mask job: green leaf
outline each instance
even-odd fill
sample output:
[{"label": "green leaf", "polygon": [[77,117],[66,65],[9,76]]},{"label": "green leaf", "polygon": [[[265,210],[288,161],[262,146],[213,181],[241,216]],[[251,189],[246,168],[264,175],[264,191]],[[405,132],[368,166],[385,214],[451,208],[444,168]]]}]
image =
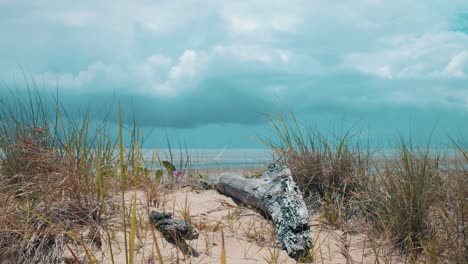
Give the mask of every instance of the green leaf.
[{"label": "green leaf", "polygon": [[176,169],[174,165],[168,161],[162,161],[162,164],[166,169],[171,176]]},{"label": "green leaf", "polygon": [[155,171],[155,176],[157,182],[158,180],[158,183],[161,179],[163,175],[163,170],[158,169],[158,170]]}]

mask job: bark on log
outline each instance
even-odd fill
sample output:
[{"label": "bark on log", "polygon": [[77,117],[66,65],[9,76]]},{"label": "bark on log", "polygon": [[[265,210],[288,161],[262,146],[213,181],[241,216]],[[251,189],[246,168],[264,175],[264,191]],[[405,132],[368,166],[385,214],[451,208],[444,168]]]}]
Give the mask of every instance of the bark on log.
[{"label": "bark on log", "polygon": [[310,228],[308,218],[308,211],[299,188],[293,180],[290,170],[285,166],[278,164],[271,164],[260,178],[252,179],[248,179],[233,173],[225,173],[220,176],[217,186],[217,190],[221,193],[236,199],[249,206],[260,211],[274,222],[277,245],[281,248],[286,250],[289,256],[297,260],[308,256],[312,243],[310,236]]},{"label": "bark on log", "polygon": [[191,240],[199,238],[199,234],[194,227],[187,223],[181,220],[173,219],[171,213],[162,213],[154,211],[151,211],[150,216],[150,221],[154,226],[163,236],[168,242],[175,245],[181,249],[183,253],[187,255],[191,255],[195,257],[199,256],[198,252],[187,244],[185,240]]}]

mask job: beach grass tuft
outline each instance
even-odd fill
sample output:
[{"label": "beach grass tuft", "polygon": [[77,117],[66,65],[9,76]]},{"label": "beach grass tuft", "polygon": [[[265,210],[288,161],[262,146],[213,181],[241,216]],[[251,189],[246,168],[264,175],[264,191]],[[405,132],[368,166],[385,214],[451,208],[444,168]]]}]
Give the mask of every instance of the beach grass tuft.
[{"label": "beach grass tuft", "polygon": [[[405,258],[405,262],[454,263],[466,263],[468,259],[467,221],[468,173],[468,150],[467,145],[450,137],[448,141],[449,148],[445,148],[445,152],[433,150],[429,140],[425,147],[415,147],[410,140],[401,138],[396,149],[391,155],[387,153],[376,155],[372,152],[367,139],[364,143],[350,128],[340,136],[326,136],[319,130],[300,125],[292,112],[288,118],[281,114],[267,116],[275,133],[273,138],[258,140],[271,148],[286,165],[291,169],[293,177],[303,193],[310,210],[319,212],[328,224],[347,232],[361,226],[360,231],[365,233],[374,240],[389,239]],[[376,255],[382,250],[372,243]]]}]

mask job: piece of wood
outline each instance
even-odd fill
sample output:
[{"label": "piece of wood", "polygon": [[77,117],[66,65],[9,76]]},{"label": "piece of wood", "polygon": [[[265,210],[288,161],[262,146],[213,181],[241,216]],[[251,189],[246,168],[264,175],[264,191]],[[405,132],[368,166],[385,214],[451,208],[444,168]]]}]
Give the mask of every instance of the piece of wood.
[{"label": "piece of wood", "polygon": [[194,227],[187,223],[181,220],[173,219],[171,213],[151,211],[150,216],[150,221],[153,225],[163,236],[168,242],[177,246],[181,249],[183,253],[187,255],[191,255],[195,257],[199,256],[198,252],[187,244],[185,240],[191,240],[199,238],[199,234]]},{"label": "piece of wood", "polygon": [[293,180],[290,170],[285,166],[275,163],[270,165],[260,178],[248,178],[232,173],[225,173],[221,175],[217,184],[217,190],[221,193],[231,197],[259,211],[273,221],[275,227],[276,241],[278,246],[287,251],[288,255],[297,260],[309,257],[309,251],[312,245],[312,241],[310,237],[310,228],[308,218],[308,211],[299,188]]}]

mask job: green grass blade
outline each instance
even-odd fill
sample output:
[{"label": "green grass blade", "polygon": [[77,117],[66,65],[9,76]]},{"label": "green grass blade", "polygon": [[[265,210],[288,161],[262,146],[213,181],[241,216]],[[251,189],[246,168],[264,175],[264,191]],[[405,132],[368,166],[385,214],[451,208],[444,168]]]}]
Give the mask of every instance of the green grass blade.
[{"label": "green grass blade", "polygon": [[135,250],[136,230],[136,192],[134,192],[132,202],[131,220],[130,239],[130,264],[134,264],[135,262]]},{"label": "green grass blade", "polygon": [[128,244],[127,236],[126,219],[125,198],[125,179],[124,162],[123,155],[124,151],[123,146],[123,125],[122,121],[120,103],[119,106],[118,113],[119,135],[119,150],[120,174],[120,178],[122,205],[123,220],[124,234],[124,241],[125,251],[126,263],[129,263],[128,249],[127,242]]}]

